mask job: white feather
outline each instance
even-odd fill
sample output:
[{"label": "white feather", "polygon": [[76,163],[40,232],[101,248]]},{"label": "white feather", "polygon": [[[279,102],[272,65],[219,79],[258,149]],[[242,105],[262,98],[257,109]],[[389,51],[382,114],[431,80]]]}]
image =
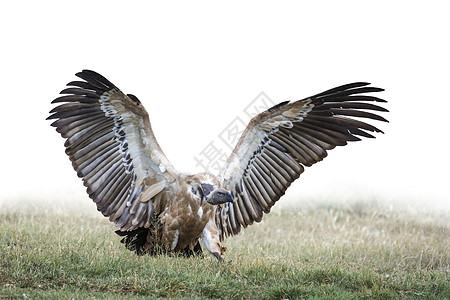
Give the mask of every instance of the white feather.
[{"label": "white feather", "polygon": [[201,218],[202,218],[203,214],[203,210],[201,206],[200,206],[198,211],[197,212],[198,217]]},{"label": "white feather", "polygon": [[171,250],[174,250],[177,245],[179,237],[179,232],[180,234],[179,230],[176,230],[175,235],[175,237],[171,247]]}]

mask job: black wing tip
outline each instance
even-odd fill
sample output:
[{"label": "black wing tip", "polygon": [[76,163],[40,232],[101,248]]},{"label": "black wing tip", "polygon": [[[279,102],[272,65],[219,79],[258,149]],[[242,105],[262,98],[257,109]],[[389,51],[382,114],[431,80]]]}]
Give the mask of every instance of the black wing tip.
[{"label": "black wing tip", "polygon": [[140,100],[134,95],[132,94],[127,94],[127,96],[135,102],[135,104],[139,105],[141,104]]},{"label": "black wing tip", "polygon": [[95,85],[99,83],[105,87],[105,88],[110,89],[116,88],[117,87],[113,84],[107,79],[102,75],[95,71],[87,69],[84,69],[80,72],[78,72],[74,75],[82,79],[91,84]]},{"label": "black wing tip", "polygon": [[366,87],[371,89],[370,93],[371,92],[381,92],[385,91],[385,89],[377,87],[372,86],[368,87],[370,86]]},{"label": "black wing tip", "polygon": [[269,112],[274,111],[274,110],[287,104],[291,102],[288,100],[286,101],[284,101],[277,104],[273,106],[268,109]]},{"label": "black wing tip", "polygon": [[[66,88],[59,92],[61,93],[58,94],[67,95],[76,95],[73,92],[74,89],[77,89],[75,88],[73,88],[69,87],[70,88]],[[80,90],[81,92],[81,89]]]},{"label": "black wing tip", "polygon": [[362,81],[358,82],[355,82],[347,84],[342,85],[335,88],[342,88],[340,87],[347,89],[347,90],[350,89],[362,87],[368,87],[370,88],[382,92],[380,91],[385,91],[385,89],[377,87],[371,86],[369,86],[373,83]]},{"label": "black wing tip", "polygon": [[75,75],[79,77],[78,75],[86,74],[92,76],[98,76],[103,77],[102,75],[95,71],[88,69],[84,69],[80,72],[77,72]]},{"label": "black wing tip", "polygon": [[356,81],[358,82],[355,82],[343,85],[341,86],[346,86],[359,87],[367,86],[371,84],[370,82],[360,81]]},{"label": "black wing tip", "polygon": [[352,82],[354,83],[345,84],[325,91],[310,97],[309,98],[313,100],[313,104],[319,104],[330,101],[333,102],[352,101],[357,99],[363,101],[388,102],[384,100],[377,97],[366,95],[368,93],[381,92],[385,89],[372,86],[368,86],[371,84],[368,82]]},{"label": "black wing tip", "polygon": [[354,90],[358,90],[359,88],[363,88],[362,91],[367,92],[380,92],[385,91],[385,89],[373,86],[368,82],[355,82],[347,84],[346,84],[336,87],[330,90],[334,90],[337,92],[349,91]]}]

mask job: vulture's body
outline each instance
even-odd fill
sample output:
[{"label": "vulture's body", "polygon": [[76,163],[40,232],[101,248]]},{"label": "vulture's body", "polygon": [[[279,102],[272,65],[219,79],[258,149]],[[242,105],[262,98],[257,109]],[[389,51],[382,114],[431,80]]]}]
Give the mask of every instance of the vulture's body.
[{"label": "vulture's body", "polygon": [[140,102],[134,95],[122,93],[117,87],[96,72],[85,70],[76,75],[85,81],[73,81],[53,103],[64,103],[52,109],[49,119],[57,119],[52,124],[66,140],[65,147],[74,168],[83,181],[89,195],[103,214],[116,224],[126,246],[139,254],[163,251],[189,254],[202,252],[198,241],[220,261],[224,251],[219,242],[225,237],[238,234],[242,228],[261,221],[264,213],[268,213],[294,180],[298,178],[306,166],[310,166],[327,156],[327,151],[351,141],[360,140],[358,136],[373,137],[369,132],[382,132],[377,128],[353,117],[387,121],[378,115],[369,111],[388,111],[369,102],[386,102],[367,93],[382,91],[365,83],[354,83],[338,87],[305,99],[293,102],[285,101],[254,117],[250,122],[221,172],[217,176],[207,173],[191,175],[178,172],[171,164],[162,151],[152,131],[148,114]]}]

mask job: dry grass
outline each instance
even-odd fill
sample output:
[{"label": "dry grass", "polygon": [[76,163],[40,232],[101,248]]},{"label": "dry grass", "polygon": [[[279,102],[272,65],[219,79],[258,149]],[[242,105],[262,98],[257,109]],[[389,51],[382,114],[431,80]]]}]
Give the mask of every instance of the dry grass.
[{"label": "dry grass", "polygon": [[421,214],[395,210],[390,206],[372,202],[355,202],[336,204],[317,204],[309,207],[276,209],[260,223],[247,228],[241,235],[226,240],[228,264],[217,264],[212,257],[184,259],[164,256],[154,257],[137,257],[122,247],[112,225],[89,205],[44,208],[38,203],[25,212],[4,204],[0,213],[0,297],[71,298],[156,298],[160,297],[183,298],[259,298],[278,299],[284,298],[365,299],[417,298],[424,299],[445,299],[450,297],[449,271],[450,267],[450,245],[448,215],[436,213]]}]

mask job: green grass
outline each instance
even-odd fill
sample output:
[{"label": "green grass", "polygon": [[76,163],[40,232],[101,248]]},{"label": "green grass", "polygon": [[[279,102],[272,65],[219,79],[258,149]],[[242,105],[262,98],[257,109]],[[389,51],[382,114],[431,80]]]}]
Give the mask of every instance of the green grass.
[{"label": "green grass", "polygon": [[49,204],[38,205],[25,211],[5,206],[0,210],[0,299],[8,298],[84,299],[88,298],[125,299],[167,298],[290,299],[304,298],[321,299],[450,299],[450,245],[448,215],[435,213],[420,214],[404,211],[394,211],[380,204],[356,202],[352,204],[321,204],[310,207],[277,209],[265,217],[262,223],[251,226],[238,236],[225,241],[227,263],[219,264],[210,256],[189,258],[161,256],[155,257],[138,257],[124,248],[113,231],[114,226],[96,213],[92,206],[75,209],[51,208]]}]

